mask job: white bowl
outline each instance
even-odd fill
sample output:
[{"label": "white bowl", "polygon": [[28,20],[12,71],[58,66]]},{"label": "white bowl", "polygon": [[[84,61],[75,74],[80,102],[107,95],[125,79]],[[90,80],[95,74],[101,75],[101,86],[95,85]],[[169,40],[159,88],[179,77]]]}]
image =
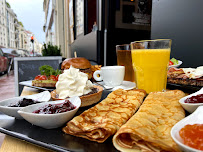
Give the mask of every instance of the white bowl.
[{"label": "white bowl", "polygon": [[79,97],[73,97],[68,99],[72,104],[76,106],[76,108],[70,111],[65,112],[61,113],[53,114],[37,114],[32,112],[39,109],[39,108],[49,104],[57,104],[65,102],[65,100],[51,101],[53,102],[35,104],[25,107],[19,110],[18,113],[26,120],[32,124],[48,129],[57,128],[63,125],[64,124],[73,117],[79,108],[81,104],[81,101]]},{"label": "white bowl", "polygon": [[203,107],[203,103],[185,103],[184,101],[188,98],[192,96],[195,96],[199,94],[203,94],[203,88],[200,89],[200,90],[194,93],[184,97],[179,100],[179,102],[185,110],[186,110],[191,113],[195,111],[198,107],[202,105]]},{"label": "white bowl", "polygon": [[14,117],[18,119],[24,119],[16,112],[22,108],[23,107],[8,107],[9,105],[17,102],[24,98],[36,100],[40,102],[46,102],[50,100],[51,99],[51,95],[49,91],[45,91],[37,94],[27,96],[23,96],[17,97],[12,98],[0,101],[0,112],[1,112],[7,115]]},{"label": "white bowl", "polygon": [[178,59],[178,64],[176,65],[170,65],[169,68],[175,67],[176,68],[180,66],[183,62],[179,60]]},{"label": "white bowl", "polygon": [[199,106],[194,113],[193,113],[187,117],[183,119],[173,126],[171,130],[171,135],[173,139],[178,145],[181,149],[182,151],[189,152],[203,152],[200,150],[198,150],[190,147],[184,144],[183,145],[183,141],[179,134],[179,132],[185,125],[192,124],[190,125],[197,124],[203,124],[203,106]]}]

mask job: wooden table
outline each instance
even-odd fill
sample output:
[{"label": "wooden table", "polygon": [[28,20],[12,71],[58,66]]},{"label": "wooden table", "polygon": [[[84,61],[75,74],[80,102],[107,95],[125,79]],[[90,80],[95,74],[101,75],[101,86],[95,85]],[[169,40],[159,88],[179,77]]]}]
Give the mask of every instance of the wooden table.
[{"label": "wooden table", "polygon": [[[22,140],[20,140],[16,138],[6,135],[2,144],[1,149],[0,147],[0,152],[53,152],[50,150],[48,150],[44,148],[37,146]],[[35,94],[40,92],[36,89],[27,87],[24,87],[23,92],[22,90],[21,96],[22,96],[30,95]]]}]

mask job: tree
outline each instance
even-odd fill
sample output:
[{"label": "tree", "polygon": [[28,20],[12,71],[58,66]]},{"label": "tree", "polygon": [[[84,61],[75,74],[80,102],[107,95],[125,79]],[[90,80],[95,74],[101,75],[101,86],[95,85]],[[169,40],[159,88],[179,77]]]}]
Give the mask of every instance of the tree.
[{"label": "tree", "polygon": [[44,43],[42,51],[42,55],[45,56],[61,56],[61,48],[56,45],[52,45],[50,42],[47,44]]},{"label": "tree", "polygon": [[20,21],[17,23],[19,24],[23,27],[24,27],[22,22]]},{"label": "tree", "polygon": [[10,8],[11,8],[10,4],[7,2],[6,3],[7,7]]}]

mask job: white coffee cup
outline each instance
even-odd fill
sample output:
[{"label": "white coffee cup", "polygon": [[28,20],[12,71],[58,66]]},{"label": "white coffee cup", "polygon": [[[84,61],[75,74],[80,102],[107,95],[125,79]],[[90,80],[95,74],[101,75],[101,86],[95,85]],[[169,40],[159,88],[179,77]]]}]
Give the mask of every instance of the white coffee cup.
[{"label": "white coffee cup", "polygon": [[106,67],[101,67],[101,70],[98,70],[94,72],[93,76],[96,81],[102,81],[102,79],[106,86],[108,86],[113,87],[121,85],[124,79],[125,71],[125,67],[123,66],[104,66]]}]

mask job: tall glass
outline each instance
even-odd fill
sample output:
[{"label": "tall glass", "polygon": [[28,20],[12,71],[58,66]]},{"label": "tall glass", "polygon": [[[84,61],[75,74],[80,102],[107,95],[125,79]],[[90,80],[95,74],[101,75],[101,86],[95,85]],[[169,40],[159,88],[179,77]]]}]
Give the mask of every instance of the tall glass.
[{"label": "tall glass", "polygon": [[117,61],[117,65],[124,66],[125,66],[125,73],[124,80],[129,81],[135,82],[134,81],[134,73],[132,65],[131,51],[130,44],[125,44],[123,45],[116,45]]},{"label": "tall glass", "polygon": [[171,44],[171,40],[169,39],[159,39],[155,40],[148,40],[132,42],[131,45],[132,62],[135,73],[136,79],[136,84],[138,89],[143,89],[148,93],[156,91],[162,91],[166,89],[167,79],[167,72],[170,58]]}]

